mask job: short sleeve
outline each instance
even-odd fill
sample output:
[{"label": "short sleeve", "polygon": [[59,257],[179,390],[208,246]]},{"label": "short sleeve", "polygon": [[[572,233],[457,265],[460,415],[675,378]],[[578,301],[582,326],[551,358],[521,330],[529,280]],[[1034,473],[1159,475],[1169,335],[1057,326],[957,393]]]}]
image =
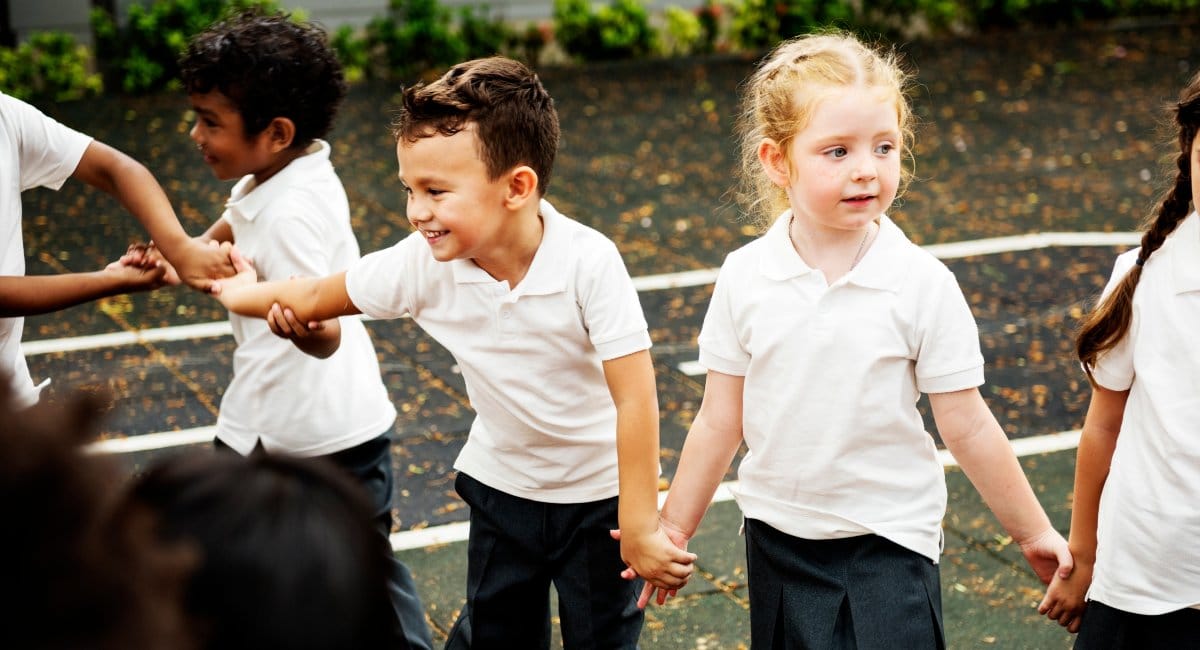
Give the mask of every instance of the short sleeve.
[{"label": "short sleeve", "polygon": [[648,328],[636,289],[617,248],[607,239],[577,268],[582,277],[577,278],[580,289],[577,293],[583,320],[590,340],[601,360],[610,360],[651,348]]},{"label": "short sleeve", "polygon": [[351,301],[363,314],[376,319],[393,319],[408,315],[413,311],[412,292],[407,289],[420,281],[414,277],[416,264],[415,256],[418,251],[413,245],[424,245],[423,241],[416,240],[422,236],[417,231],[391,247],[365,255],[347,270],[346,281],[347,293]]},{"label": "short sleeve", "polygon": [[[1133,355],[1133,341],[1138,324],[1135,310],[1129,330],[1123,338],[1112,348],[1100,355],[1093,370],[1093,379],[1101,386],[1109,390],[1122,391],[1130,388],[1134,378]],[[1109,295],[1128,273],[1135,263],[1138,248],[1119,255],[1109,280],[1102,294],[1102,300]]]},{"label": "short sleeve", "polygon": [[745,376],[751,357],[741,342],[733,315],[732,294],[730,287],[734,273],[727,259],[718,276],[702,326],[698,339],[699,349],[699,361],[706,369],[734,376]]},{"label": "short sleeve", "polygon": [[980,346],[977,326],[968,304],[952,272],[943,267],[935,279],[923,290],[917,320],[921,324],[918,331],[915,371],[918,390],[926,394],[951,392],[977,387],[984,383],[984,361]]},{"label": "short sleeve", "polygon": [[0,93],[0,111],[9,128],[13,130],[19,154],[20,187],[22,191],[39,186],[57,190],[75,171],[92,138],[57,122],[29,104]]}]

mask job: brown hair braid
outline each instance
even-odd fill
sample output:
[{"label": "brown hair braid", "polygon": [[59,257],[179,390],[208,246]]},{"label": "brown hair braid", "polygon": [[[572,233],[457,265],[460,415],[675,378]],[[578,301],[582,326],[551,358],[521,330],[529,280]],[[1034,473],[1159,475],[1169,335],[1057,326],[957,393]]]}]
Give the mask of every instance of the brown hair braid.
[{"label": "brown hair braid", "polygon": [[1143,235],[1137,262],[1108,296],[1084,319],[1076,338],[1076,352],[1090,380],[1094,381],[1092,372],[1100,356],[1118,344],[1128,331],[1132,318],[1132,300],[1145,263],[1189,213],[1189,207],[1193,198],[1191,186],[1191,154],[1194,140],[1200,127],[1200,74],[1196,74],[1181,92],[1179,100],[1171,109],[1178,132],[1179,153],[1176,158],[1177,173],[1174,185],[1163,199]]}]

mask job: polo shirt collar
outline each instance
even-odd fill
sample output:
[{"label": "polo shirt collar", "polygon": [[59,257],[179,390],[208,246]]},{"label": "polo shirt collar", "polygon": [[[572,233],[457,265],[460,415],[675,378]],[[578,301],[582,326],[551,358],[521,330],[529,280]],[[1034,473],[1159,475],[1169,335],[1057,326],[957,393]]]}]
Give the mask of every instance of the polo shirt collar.
[{"label": "polo shirt collar", "polygon": [[261,185],[257,183],[253,175],[248,175],[239,180],[231,192],[229,201],[225,205],[226,210],[232,215],[251,222],[268,206],[288,192],[294,178],[306,178],[323,166],[329,166],[330,146],[324,140],[315,140],[301,156],[296,158]]},{"label": "polo shirt collar", "polygon": [[[902,254],[910,242],[903,233],[886,214],[881,214],[878,221],[880,228],[874,242],[857,265],[846,277],[846,282],[866,287],[896,292],[900,289],[904,275]],[[793,247],[787,231],[792,212],[788,210],[779,216],[764,236],[764,251],[760,261],[760,270],[767,278],[777,281],[784,281],[811,273],[815,270],[807,265]]]},{"label": "polo shirt collar", "polygon": [[[514,290],[517,295],[545,295],[566,291],[566,264],[573,241],[567,217],[558,212],[547,200],[541,199],[539,205],[539,212],[543,226],[542,238],[526,275]],[[455,282],[460,284],[477,283],[496,283],[495,279],[470,259],[454,259],[450,261]]]},{"label": "polo shirt collar", "polygon": [[1177,228],[1174,233],[1170,236],[1172,248],[1172,273],[1175,293],[1182,293],[1194,291],[1200,291],[1200,215],[1193,211]]}]

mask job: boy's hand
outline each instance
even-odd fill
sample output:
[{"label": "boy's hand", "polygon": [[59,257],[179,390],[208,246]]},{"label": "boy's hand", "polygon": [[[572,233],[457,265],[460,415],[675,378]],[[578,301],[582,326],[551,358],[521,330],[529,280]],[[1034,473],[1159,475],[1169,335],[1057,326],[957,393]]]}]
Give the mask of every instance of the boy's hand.
[{"label": "boy's hand", "polygon": [[124,288],[124,292],[147,291],[154,290],[170,284],[167,278],[169,265],[161,265],[150,263],[139,265],[126,264],[119,260],[108,264],[102,272],[113,278],[117,285]]},{"label": "boy's hand", "polygon": [[243,256],[236,247],[228,243],[219,243],[212,241],[208,247],[220,250],[233,264],[236,274],[230,277],[212,282],[209,288],[210,293],[219,299],[222,292],[228,291],[247,286],[251,286],[258,281],[257,273],[251,261]]},{"label": "boy's hand", "polygon": [[294,341],[301,341],[325,329],[325,323],[321,321],[313,321],[305,322],[297,319],[292,309],[283,307],[278,303],[274,303],[267,315],[268,326],[274,335]]},{"label": "boy's hand", "polygon": [[120,264],[148,269],[159,267],[165,269],[163,280],[166,285],[175,286],[182,283],[176,270],[163,256],[160,250],[152,242],[146,243],[136,242],[129,245],[126,252],[119,260]]},{"label": "boy's hand", "polygon": [[179,277],[191,287],[200,291],[213,292],[217,280],[235,275],[239,271],[230,256],[231,246],[227,243],[220,245],[206,245],[202,240],[192,238],[188,240],[183,249],[174,256]]},{"label": "boy's hand", "polygon": [[646,582],[638,601],[638,606],[644,609],[656,590],[658,594],[656,602],[661,605],[668,597],[687,584],[694,569],[696,555],[686,551],[688,537],[661,522],[659,526],[638,540],[623,536],[620,530],[610,531],[611,536],[621,542],[621,554],[628,567],[620,575],[630,580],[641,576]]},{"label": "boy's hand", "polygon": [[1073,567],[1073,560],[1067,541],[1054,528],[1048,528],[1041,533],[1024,540],[1018,540],[1022,553],[1040,580],[1045,584],[1050,584],[1052,578],[1056,576],[1066,578],[1071,574]]},{"label": "boy's hand", "polygon": [[1056,574],[1052,580],[1043,600],[1038,607],[1038,612],[1059,623],[1071,633],[1078,632],[1083,612],[1086,607],[1086,594],[1092,579],[1094,564],[1084,561],[1076,561],[1073,571],[1067,578]]}]

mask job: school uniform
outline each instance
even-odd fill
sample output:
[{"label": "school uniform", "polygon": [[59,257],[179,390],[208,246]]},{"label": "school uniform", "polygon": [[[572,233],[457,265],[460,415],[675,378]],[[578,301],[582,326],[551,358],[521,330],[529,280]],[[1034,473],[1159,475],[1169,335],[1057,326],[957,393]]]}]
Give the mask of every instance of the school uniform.
[{"label": "school uniform", "polygon": [[619,544],[607,534],[617,523],[616,411],[603,373],[602,362],[650,348],[650,338],[638,297],[615,244],[598,232],[564,216],[544,199],[539,206],[544,235],[525,277],[515,288],[490,276],[471,260],[436,261],[421,233],[414,233],[391,248],[365,256],[346,273],[347,295],[359,310],[374,318],[410,317],[455,356],[476,414],[467,440],[455,463],[458,492],[471,507],[467,605],[448,646],[467,641],[476,648],[545,648],[549,642],[548,593],[552,581],[558,592],[566,647],[633,647],[640,632],[642,613],[635,607],[638,584],[620,578]]},{"label": "school uniform", "polygon": [[[1077,647],[1124,647],[1115,639],[1127,637],[1130,647],[1200,647],[1200,546],[1192,542],[1200,538],[1200,444],[1196,423],[1200,422],[1200,381],[1195,368],[1200,357],[1200,341],[1195,332],[1200,319],[1200,216],[1192,212],[1146,261],[1133,298],[1131,326],[1123,339],[1099,358],[1092,374],[1097,384],[1112,391],[1129,391],[1110,469],[1101,496],[1097,525],[1096,561]],[[1106,293],[1116,286],[1134,265],[1140,248],[1118,256]],[[1165,637],[1164,643],[1142,646],[1150,634],[1171,634],[1173,630],[1183,636]]]},{"label": "school uniform", "polygon": [[[325,457],[348,472],[365,488],[373,504],[381,535],[390,535],[394,487],[389,434],[397,413],[383,384],[373,344],[360,318],[340,318],[341,338],[337,352],[322,360],[300,351],[291,341],[274,335],[264,319],[229,314],[236,346],[233,360],[234,376],[220,403],[216,437],[219,444],[245,456],[257,449],[270,453]],[[260,278],[270,281],[301,277],[323,277],[347,268],[359,258],[359,248],[351,226],[348,202],[342,185],[329,159],[330,145],[318,139],[300,156],[260,185],[251,174],[236,183],[221,218],[230,224],[237,247],[254,263]],[[389,553],[392,561],[391,594],[401,634],[411,648],[432,648],[431,636],[409,570]]]},{"label": "school uniform", "polygon": [[876,240],[854,269],[831,284],[796,253],[787,234],[790,214],[785,212],[763,236],[729,255],[721,269],[699,338],[700,362],[710,370],[744,378],[743,433],[748,452],[740,464],[735,495],[746,518],[752,627],[755,643],[773,647],[824,647],[836,621],[863,648],[883,639],[897,647],[924,647],[943,642],[937,574],[947,493],[943,470],[916,404],[920,394],[966,390],[983,384],[983,362],[975,321],[953,275],[944,264],[911,242],[886,215],[881,215]]},{"label": "school uniform", "polygon": [[[23,276],[26,270],[22,230],[22,191],[41,186],[57,191],[73,173],[93,139],[50,118],[34,107],[4,93],[0,93],[0,276]],[[16,409],[25,409],[37,403],[41,391],[50,380],[34,385],[20,346],[24,323],[24,317],[0,318],[0,381],[11,392],[8,398]]]}]

